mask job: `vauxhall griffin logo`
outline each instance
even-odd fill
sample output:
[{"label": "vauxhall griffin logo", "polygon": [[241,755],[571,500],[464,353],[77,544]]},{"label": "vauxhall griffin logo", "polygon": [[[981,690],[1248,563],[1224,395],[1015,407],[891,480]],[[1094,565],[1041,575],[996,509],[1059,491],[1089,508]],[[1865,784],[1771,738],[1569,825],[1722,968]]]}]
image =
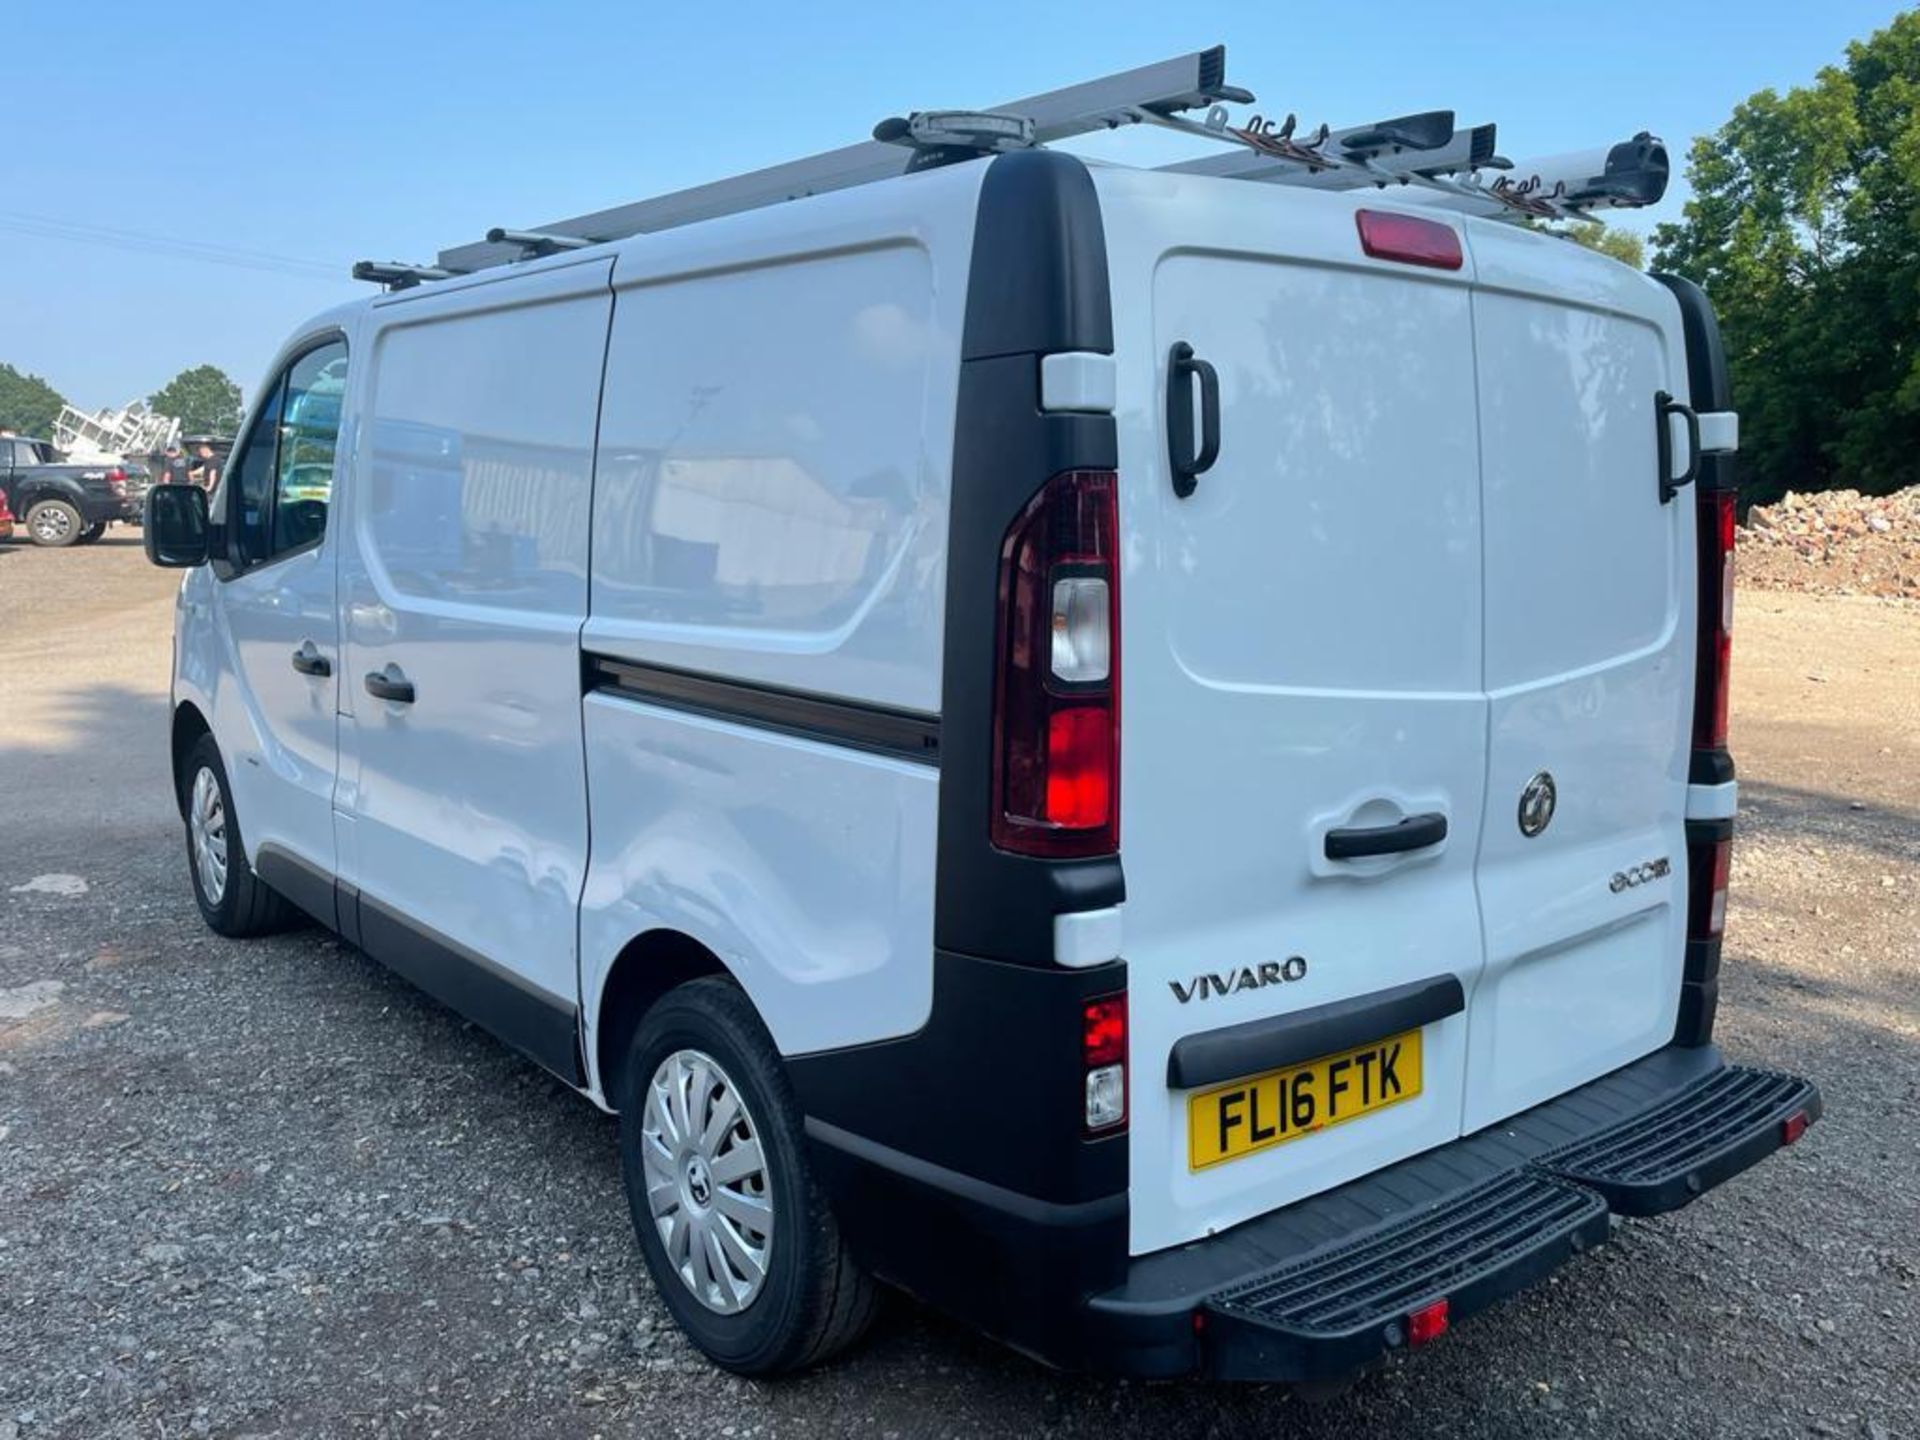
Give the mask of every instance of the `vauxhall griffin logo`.
[{"label": "vauxhall griffin logo", "polygon": [[1304,979],[1307,972],[1307,960],[1301,956],[1294,956],[1282,961],[1265,961],[1256,966],[1246,966],[1223,973],[1210,972],[1197,975],[1189,982],[1169,981],[1170,988],[1180,1003],[1185,1004],[1194,1000],[1226,995]]},{"label": "vauxhall griffin logo", "polygon": [[1523,788],[1519,801],[1517,813],[1518,825],[1523,835],[1529,838],[1537,837],[1546,829],[1553,817],[1557,800],[1557,788],[1551,772],[1541,771],[1532,776]]}]

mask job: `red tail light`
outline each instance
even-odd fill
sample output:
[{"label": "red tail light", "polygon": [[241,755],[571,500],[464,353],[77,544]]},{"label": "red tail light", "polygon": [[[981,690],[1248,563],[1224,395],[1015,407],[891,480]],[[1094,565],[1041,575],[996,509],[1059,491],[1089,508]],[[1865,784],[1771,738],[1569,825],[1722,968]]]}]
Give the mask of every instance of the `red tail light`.
[{"label": "red tail light", "polygon": [[1120,656],[1116,476],[1107,471],[1072,471],[1053,477],[1012,526],[1003,545],[1000,571],[991,840],[1003,850],[1046,858],[1075,858],[1113,853],[1119,842]]},{"label": "red tail light", "polygon": [[1441,269],[1458,270],[1463,266],[1463,253],[1459,233],[1448,223],[1399,213],[1359,210],[1355,216],[1364,253],[1370,257]]},{"label": "red tail light", "polygon": [[1689,938],[1698,941],[1718,940],[1723,935],[1730,873],[1731,839],[1693,842],[1689,847]]},{"label": "red tail light", "polygon": [[1693,746],[1697,749],[1721,749],[1727,745],[1731,633],[1734,592],[1735,491],[1725,489],[1701,491],[1698,508],[1699,640],[1697,658]]},{"label": "red tail light", "polygon": [[1450,1318],[1450,1307],[1448,1299],[1442,1298],[1410,1313],[1407,1318],[1407,1338],[1410,1346],[1421,1346],[1438,1338],[1448,1331]]},{"label": "red tail light", "polygon": [[1085,1128],[1089,1133],[1110,1132],[1126,1124],[1128,1091],[1126,1068],[1128,1006],[1125,992],[1086,1002],[1083,1008],[1083,1067],[1085,1074]]}]

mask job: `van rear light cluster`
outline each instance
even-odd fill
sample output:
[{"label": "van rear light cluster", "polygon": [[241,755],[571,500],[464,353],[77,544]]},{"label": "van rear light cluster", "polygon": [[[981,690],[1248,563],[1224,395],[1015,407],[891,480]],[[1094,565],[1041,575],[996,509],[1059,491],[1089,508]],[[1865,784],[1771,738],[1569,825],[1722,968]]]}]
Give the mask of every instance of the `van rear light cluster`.
[{"label": "van rear light cluster", "polygon": [[1044,858],[1076,858],[1109,854],[1118,849],[1120,704],[1116,475],[1108,471],[1070,471],[1052,478],[1011,527],[1003,543],[999,578],[991,840],[1000,849]]},{"label": "van rear light cluster", "polygon": [[1083,1066],[1085,1073],[1085,1129],[1090,1133],[1111,1132],[1126,1123],[1128,1090],[1125,1062],[1128,1042],[1127,997],[1122,993],[1086,1002],[1083,1008]]},{"label": "van rear light cluster", "polygon": [[1735,491],[1729,488],[1700,491],[1698,511],[1699,640],[1697,658],[1693,748],[1716,751],[1727,746],[1731,635],[1734,595]]},{"label": "van rear light cluster", "polygon": [[1728,837],[1694,842],[1689,845],[1689,939],[1697,941],[1717,941],[1723,936],[1730,874],[1731,841]]}]

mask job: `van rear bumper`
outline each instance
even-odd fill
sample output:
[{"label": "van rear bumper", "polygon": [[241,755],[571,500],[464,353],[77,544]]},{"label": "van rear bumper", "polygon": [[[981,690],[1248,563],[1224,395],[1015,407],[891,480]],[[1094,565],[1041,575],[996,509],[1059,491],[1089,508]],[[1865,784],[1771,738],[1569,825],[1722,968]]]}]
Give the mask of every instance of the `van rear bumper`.
[{"label": "van rear bumper", "polygon": [[1725,1065],[1716,1049],[1669,1047],[1586,1086],[1479,1132],[1193,1245],[1133,1260],[1125,1284],[1087,1301],[1090,1322],[1106,1333],[1113,1368],[1135,1375],[1209,1374],[1220,1378],[1307,1381],[1336,1379],[1532,1284],[1609,1235],[1611,1214],[1649,1215],[1677,1208],[1792,1141],[1821,1111],[1819,1091],[1805,1080]]},{"label": "van rear bumper", "polygon": [[[1190,1377],[1307,1382],[1337,1379],[1532,1284],[1609,1235],[1614,1215],[1651,1215],[1677,1208],[1794,1140],[1821,1112],[1820,1092],[1804,1079],[1727,1065],[1714,1047],[1670,1047],[1502,1123],[1190,1245],[1114,1263],[1112,1248],[1125,1211],[1110,1204],[1036,1207],[936,1173],[909,1174],[877,1154],[860,1155],[816,1132],[816,1148],[837,1204],[854,1203],[842,1226],[855,1244],[892,1218],[892,1235],[879,1238],[880,1273],[1051,1364],[1146,1378]],[[940,1219],[920,1242],[902,1249],[902,1221],[931,1213]]]}]

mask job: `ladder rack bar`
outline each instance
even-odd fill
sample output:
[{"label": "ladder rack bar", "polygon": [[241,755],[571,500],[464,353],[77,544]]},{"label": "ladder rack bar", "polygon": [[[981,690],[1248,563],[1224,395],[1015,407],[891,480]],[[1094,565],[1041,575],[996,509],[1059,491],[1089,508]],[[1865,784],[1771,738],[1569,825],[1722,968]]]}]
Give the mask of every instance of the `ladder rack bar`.
[{"label": "ladder rack bar", "polygon": [[[534,227],[531,233],[612,240],[764,207],[781,201],[843,189],[907,173],[917,153],[899,144],[869,141],[646,200]],[[1036,144],[1049,143],[1125,123],[1130,109],[1169,113],[1210,103],[1224,96],[1239,98],[1225,83],[1225,46],[1217,46],[1100,79],[993,107],[998,112],[1025,116],[1034,122]],[[469,271],[523,258],[523,247],[479,242],[441,251],[438,264],[448,270]]]},{"label": "ladder rack bar", "polygon": [[[1343,168],[1310,171],[1303,165],[1242,149],[1160,166],[1163,171],[1280,183],[1305,188],[1349,190],[1383,183],[1380,176]],[[1406,150],[1378,155],[1373,159],[1373,167],[1403,180],[1414,174],[1427,177],[1469,171],[1485,165],[1494,158],[1496,126],[1490,124],[1454,130],[1448,143],[1430,150]],[[1361,126],[1331,133],[1325,147],[1336,155],[1342,153],[1346,139],[1376,130],[1376,126]]]}]

